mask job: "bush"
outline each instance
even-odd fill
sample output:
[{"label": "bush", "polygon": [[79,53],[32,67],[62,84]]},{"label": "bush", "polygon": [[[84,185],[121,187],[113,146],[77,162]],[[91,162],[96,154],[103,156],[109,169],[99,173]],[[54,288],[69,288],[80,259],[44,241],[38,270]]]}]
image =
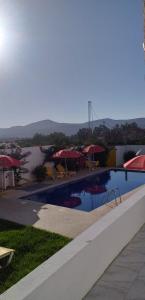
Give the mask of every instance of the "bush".
[{"label": "bush", "polygon": [[109,150],[108,152],[108,150],[104,145],[100,145],[100,142],[99,145],[103,147],[105,150],[105,151],[99,153],[95,153],[94,156],[94,158],[97,162],[98,159],[99,163],[99,166],[102,167],[106,167],[108,155]]},{"label": "bush", "polygon": [[135,158],[136,153],[134,151],[130,150],[130,151],[125,152],[123,156],[124,160],[124,162],[126,162],[133,158],[134,156]]},{"label": "bush", "polygon": [[35,168],[32,173],[33,175],[36,179],[36,180],[40,182],[41,181],[45,180],[47,176],[47,172],[46,167],[45,167],[41,165],[36,167]]}]

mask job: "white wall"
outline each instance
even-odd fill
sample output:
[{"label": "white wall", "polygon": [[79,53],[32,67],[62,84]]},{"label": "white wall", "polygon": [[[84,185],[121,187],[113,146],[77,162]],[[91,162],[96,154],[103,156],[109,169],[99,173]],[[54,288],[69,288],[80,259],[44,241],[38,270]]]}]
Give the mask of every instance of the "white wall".
[{"label": "white wall", "polygon": [[87,293],[96,281],[103,273],[108,266],[124,247],[131,239],[145,222],[145,187],[142,188],[127,200],[114,209],[100,220],[94,224],[75,239],[69,244],[41,265],[2,295],[0,296],[0,300],[49,300],[81,300]]},{"label": "white wall", "polygon": [[[29,162],[25,164],[24,167],[28,169],[29,172],[25,174],[23,174],[23,177],[27,180],[32,180],[33,178],[31,174],[32,170],[37,166],[41,164],[42,164],[43,160],[44,160],[45,154],[42,153],[39,146],[36,146],[32,147],[28,147],[22,148],[22,153],[24,153],[29,151],[32,153],[25,159]],[[118,167],[122,165],[123,163],[123,156],[124,152],[131,150],[135,151],[136,152],[141,149],[142,149],[142,154],[145,154],[145,145],[123,145],[121,146],[115,146],[116,150],[116,166]],[[46,146],[42,148],[46,148],[50,146]]]},{"label": "white wall", "polygon": [[[45,156],[40,150],[39,146],[35,146],[33,147],[27,147],[22,149],[22,152],[25,153],[25,152],[30,151],[31,153],[31,155],[27,157],[27,160],[28,162],[24,167],[28,168],[29,172],[29,173],[24,175],[23,177],[24,177],[31,180],[32,178],[31,173],[34,168],[38,165],[42,164],[43,161]],[[116,150],[116,166],[118,167],[122,165],[124,161],[123,160],[123,156],[126,151],[130,151],[131,150],[137,152],[138,150],[142,150],[141,154],[145,154],[145,145],[124,145],[120,146],[115,146]],[[49,146],[46,146],[42,148],[46,148]]]},{"label": "white wall", "polygon": [[[32,147],[28,147],[22,148],[22,154],[26,153],[27,152],[31,152],[31,154],[27,157],[21,160],[26,160],[27,162],[23,167],[28,169],[28,173],[23,174],[22,177],[26,179],[27,180],[33,180],[32,174],[31,174],[34,168],[37,166],[42,164],[44,160],[45,156],[45,154],[40,151],[40,147],[38,146],[34,146]],[[11,151],[11,149],[6,149],[5,155],[6,154],[10,155]],[[49,145],[47,146],[43,146],[44,149],[49,147]]]},{"label": "white wall", "polygon": [[24,165],[25,166],[23,167],[28,169],[28,173],[22,175],[24,179],[32,180],[33,178],[31,172],[32,174],[33,169],[37,166],[42,164],[45,156],[45,154],[44,154],[40,151],[40,147],[39,146],[36,146],[32,147],[28,147],[22,148],[22,154],[27,152],[29,151],[32,153],[27,157],[25,158],[28,162]]},{"label": "white wall", "polygon": [[[32,180],[33,178],[31,174],[32,170],[38,165],[42,164],[43,161],[45,156],[40,150],[39,146],[36,146],[32,147],[26,147],[22,149],[22,153],[29,151],[31,152],[31,155],[30,155],[25,159],[29,162],[23,166],[29,170],[29,172],[28,174],[24,174],[23,177],[29,180]],[[145,145],[124,145],[120,146],[116,146],[116,166],[119,167],[123,164],[123,156],[126,151],[128,151],[132,150],[136,152],[141,149],[142,151],[143,152],[140,154],[145,154]],[[46,146],[42,148],[46,148],[49,146]]]},{"label": "white wall", "polygon": [[116,166],[121,166],[123,163],[123,154],[127,151],[134,151],[136,152],[141,149],[142,150],[141,154],[145,154],[145,145],[123,145],[121,146],[115,146],[116,150],[117,150],[116,153]]}]

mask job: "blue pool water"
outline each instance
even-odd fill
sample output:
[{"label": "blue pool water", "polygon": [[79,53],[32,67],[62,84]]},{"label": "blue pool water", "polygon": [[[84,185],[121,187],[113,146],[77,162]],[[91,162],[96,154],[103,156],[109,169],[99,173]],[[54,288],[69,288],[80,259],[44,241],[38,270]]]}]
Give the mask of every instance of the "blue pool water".
[{"label": "blue pool water", "polygon": [[118,188],[121,195],[126,193],[139,186],[145,183],[145,172],[141,172],[118,170],[110,170],[99,174],[87,177],[84,179],[72,183],[68,183],[62,186],[56,188],[48,189],[42,192],[35,193],[35,194],[20,198],[34,201],[46,203],[81,210],[86,211],[90,211],[114,199],[114,195],[109,193],[109,199],[108,197],[108,193],[111,189]]}]

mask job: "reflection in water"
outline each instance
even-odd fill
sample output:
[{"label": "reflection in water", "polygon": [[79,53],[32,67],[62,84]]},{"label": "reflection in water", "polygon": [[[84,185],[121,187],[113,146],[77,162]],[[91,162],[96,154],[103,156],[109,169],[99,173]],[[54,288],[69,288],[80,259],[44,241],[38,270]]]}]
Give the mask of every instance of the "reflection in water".
[{"label": "reflection in water", "polygon": [[125,173],[125,180],[128,181],[128,174],[126,170]]},{"label": "reflection in water", "polygon": [[29,200],[36,201],[61,206],[78,209],[79,210],[90,211],[114,199],[114,195],[108,199],[107,195],[107,191],[112,190],[110,189],[118,188],[121,194],[126,193],[142,184],[144,184],[145,180],[145,173],[141,172],[135,172],[119,170],[111,170],[102,173],[98,175],[93,175],[77,182],[70,183],[51,190],[46,190],[42,192],[36,193],[32,195],[29,195]]},{"label": "reflection in water", "polygon": [[93,186],[89,186],[85,188],[85,192],[92,194],[92,195],[97,194],[98,194],[106,192],[106,188],[105,185],[91,185]]}]

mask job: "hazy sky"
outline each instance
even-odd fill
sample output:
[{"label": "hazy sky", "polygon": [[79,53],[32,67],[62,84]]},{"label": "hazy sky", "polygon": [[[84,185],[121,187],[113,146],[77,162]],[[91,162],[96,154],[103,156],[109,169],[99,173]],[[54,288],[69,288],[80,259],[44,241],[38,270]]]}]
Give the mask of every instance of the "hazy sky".
[{"label": "hazy sky", "polygon": [[105,117],[120,118],[145,117],[145,100],[144,59],[142,46],[143,38],[143,0],[0,0],[0,120],[0,127],[24,124],[44,119],[50,119],[63,122],[80,122],[87,121],[87,102],[91,99],[95,113],[94,120]]}]

